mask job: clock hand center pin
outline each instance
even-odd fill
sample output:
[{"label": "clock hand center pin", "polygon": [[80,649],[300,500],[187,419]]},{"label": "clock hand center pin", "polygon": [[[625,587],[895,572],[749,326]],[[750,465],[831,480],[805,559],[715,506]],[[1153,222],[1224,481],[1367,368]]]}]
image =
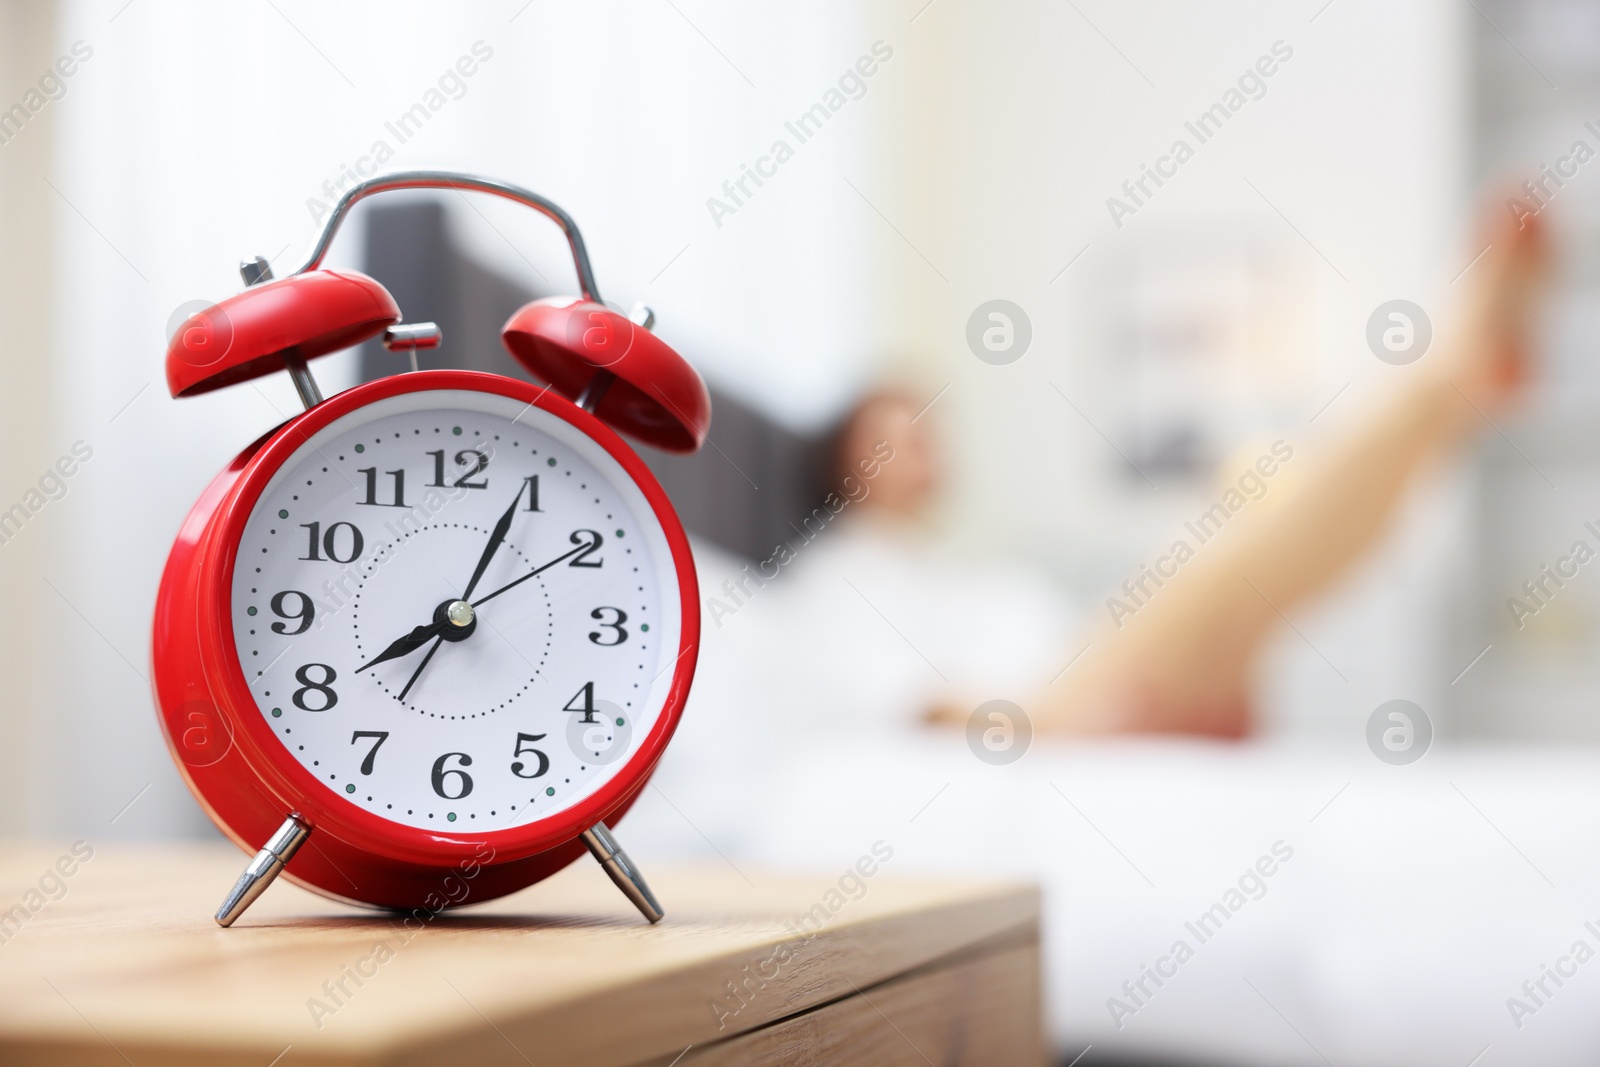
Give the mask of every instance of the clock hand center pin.
[{"label": "clock hand center pin", "polygon": [[476,612],[470,603],[462,598],[441,603],[435,611],[435,625],[439,637],[447,641],[458,642],[470,637],[476,631],[477,621]]}]

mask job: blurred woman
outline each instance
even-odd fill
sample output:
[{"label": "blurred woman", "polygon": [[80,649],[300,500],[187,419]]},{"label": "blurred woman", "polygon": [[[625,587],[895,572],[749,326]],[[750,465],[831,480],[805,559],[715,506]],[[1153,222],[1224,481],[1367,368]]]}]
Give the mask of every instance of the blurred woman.
[{"label": "blurred woman", "polygon": [[[1515,400],[1529,377],[1529,322],[1544,257],[1536,220],[1517,221],[1498,210],[1487,240],[1491,247],[1469,276],[1471,289],[1456,325],[1372,417],[1296,460],[1297,478],[1269,507],[1245,508],[1130,618],[1073,640],[1058,635],[1057,662],[1064,663],[1088,638],[1092,651],[1055,685],[1044,686],[1026,703],[1037,730],[1058,733],[1168,732],[1240,737],[1252,728],[1252,671],[1267,638],[1288,614],[1325,589],[1375,544],[1422,470],[1470,441]],[[938,489],[939,461],[918,400],[892,389],[868,396],[846,421],[839,438],[840,477],[855,473],[857,460],[888,441],[895,458],[881,467],[840,531],[841,544],[816,553],[815,564],[832,563],[839,574],[901,572],[900,586],[923,587],[914,625],[927,632],[941,619],[959,631],[983,601],[1010,617],[1009,634],[1031,632],[1015,615],[1040,615],[1036,594],[1006,599],[1006,590],[949,586],[951,570],[931,570],[915,535],[916,521]],[[968,711],[935,696],[934,721],[964,722]],[[938,672],[939,657],[924,649],[927,665]],[[890,624],[900,621],[887,609],[877,612]],[[841,566],[853,554],[856,567]],[[872,607],[869,591],[857,590]]]}]

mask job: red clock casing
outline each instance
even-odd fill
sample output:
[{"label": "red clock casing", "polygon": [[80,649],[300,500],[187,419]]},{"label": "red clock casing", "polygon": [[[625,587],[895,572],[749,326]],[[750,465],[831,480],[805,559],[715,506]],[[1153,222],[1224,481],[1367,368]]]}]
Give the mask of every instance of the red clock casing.
[{"label": "red clock casing", "polygon": [[[406,909],[479,902],[515,891],[549,876],[587,851],[581,836],[591,825],[615,822],[636,800],[677,726],[696,665],[700,620],[695,569],[685,533],[665,494],[639,456],[609,426],[554,391],[496,375],[437,369],[388,377],[346,390],[281,425],[245,449],[205,490],[180,529],[163,574],[154,617],[153,686],[165,739],[181,774],[213,819],[244,851],[253,852],[295,811],[315,831],[284,869],[287,876],[307,888],[347,902]],[[634,753],[598,791],[565,810],[521,827],[484,833],[440,832],[393,823],[362,809],[315,778],[284,749],[261,714],[235,653],[230,600],[237,547],[252,509],[274,473],[311,435],[343,416],[381,399],[406,393],[445,389],[482,391],[526,402],[571,424],[603,447],[635,482],[651,506],[671,550],[679,593],[681,642],[664,708]]]}]

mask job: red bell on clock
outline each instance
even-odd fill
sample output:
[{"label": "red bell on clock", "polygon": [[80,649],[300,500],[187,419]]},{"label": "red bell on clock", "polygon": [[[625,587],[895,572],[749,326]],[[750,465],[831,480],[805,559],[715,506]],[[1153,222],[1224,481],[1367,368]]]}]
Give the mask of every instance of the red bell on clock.
[{"label": "red bell on clock", "polygon": [[[153,635],[154,687],[164,734],[181,774],[218,827],[254,857],[215,916],[226,927],[280,874],[316,892],[356,904],[432,911],[507,894],[549,875],[588,850],[652,922],[662,909],[609,829],[636,799],[676,728],[695,668],[700,623],[694,567],[682,526],[658,483],[617,431],[666,450],[695,451],[711,417],[707,389],[693,368],[652,332],[648,310],[624,317],[601,302],[578,227],[555,203],[512,185],[449,172],[409,172],[367,180],[340,199],[302,267],[278,281],[262,259],[241,267],[248,288],[191,317],[174,333],[165,362],[171,395],[190,396],[287,368],[307,409],[249,445],[207,488],[181,527],[160,584]],[[319,266],[349,207],[375,192],[432,187],[495,194],[541,211],[566,234],[582,296],[537,301],[516,312],[502,332],[509,351],[548,387],[468,371],[415,371],[366,382],[324,400],[307,362],[379,335],[394,352],[432,347],[441,339],[432,324],[400,324],[401,311],[383,286],[365,274]]]}]

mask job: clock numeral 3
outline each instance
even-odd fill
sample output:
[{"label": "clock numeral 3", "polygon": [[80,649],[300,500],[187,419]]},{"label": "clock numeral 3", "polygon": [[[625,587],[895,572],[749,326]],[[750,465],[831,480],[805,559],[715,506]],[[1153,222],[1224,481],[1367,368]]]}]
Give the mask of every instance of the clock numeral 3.
[{"label": "clock numeral 3", "polygon": [[487,489],[487,479],[475,482],[468,480],[488,467],[489,458],[484,452],[473,450],[458,451],[455,456],[455,464],[460,467],[464,467],[471,463],[471,469],[460,475],[454,482],[447,486],[445,482],[445,450],[436,450],[426,453],[434,458],[434,480],[429,486],[443,488]]},{"label": "clock numeral 3", "polygon": [[[348,564],[361,556],[364,548],[364,539],[360,530],[353,523],[342,521],[331,524],[324,533],[319,521],[300,525],[308,530],[308,555],[299,559],[311,561],[331,561]],[[348,546],[349,554],[341,557],[338,550],[340,528],[349,530]],[[326,555],[319,554],[319,547]]]},{"label": "clock numeral 3", "polygon": [[355,731],[352,735],[351,743],[355,744],[360,738],[372,738],[376,739],[360,766],[360,772],[363,776],[372,774],[376,755],[379,749],[389,735],[389,731]]},{"label": "clock numeral 3", "polygon": [[510,768],[513,774],[521,778],[536,778],[544,775],[549,770],[550,764],[548,757],[542,752],[530,746],[532,742],[543,740],[548,735],[542,734],[528,734],[518,732],[517,737],[517,746],[513,754],[515,758],[529,753],[538,759],[538,769],[530,774],[523,773],[525,764],[519,760],[512,763]]},{"label": "clock numeral 3", "polygon": [[[596,724],[600,721],[594,717],[598,709],[594,705],[594,682],[586,683],[563,708],[564,711],[583,713],[583,718],[578,721],[583,724]],[[583,707],[574,707],[581,697],[583,703]]]},{"label": "clock numeral 3", "polygon": [[[627,621],[628,615],[617,607],[598,607],[591,612],[591,618],[599,621],[602,627],[612,630],[615,636],[615,640],[602,640],[603,634],[598,631],[591,631],[588,635],[589,641],[603,647],[612,647],[622,644],[628,639],[628,630],[622,625]],[[614,618],[610,621],[604,621],[606,612],[614,613]]]},{"label": "clock numeral 3", "polygon": [[[274,614],[285,620],[295,620],[299,622],[298,628],[290,630],[284,622],[275,622],[271,624],[272,631],[278,635],[293,636],[306,632],[310,628],[315,614],[314,603],[305,593],[295,590],[287,590],[274,595],[270,602],[270,608]],[[285,606],[288,597],[299,597],[299,612],[289,612]]]},{"label": "clock numeral 3", "polygon": [[603,560],[587,561],[587,557],[598,551],[603,543],[603,536],[594,530],[577,530],[570,536],[569,541],[576,545],[583,545],[587,539],[587,546],[569,561],[569,566],[600,568],[603,564]]},{"label": "clock numeral 3", "polygon": [[[303,685],[292,694],[292,702],[299,709],[310,712],[324,712],[335,706],[338,701],[338,694],[330,687],[337,677],[336,671],[328,664],[312,663],[300,667],[295,673],[295,679]],[[312,692],[320,694],[322,706],[314,707],[308,705],[306,694]],[[314,668],[319,669],[324,673],[321,681],[313,681],[309,673]]]},{"label": "clock numeral 3", "polygon": [[404,497],[404,469],[385,472],[393,481],[393,500],[388,503],[377,500],[377,480],[378,472],[375,467],[358,469],[358,473],[363,474],[366,480],[365,498],[358,504],[376,506],[407,507]]},{"label": "clock numeral 3", "polygon": [[[472,766],[472,758],[464,753],[454,752],[442,755],[434,762],[431,775],[432,787],[437,795],[446,800],[459,800],[470,794],[473,788],[473,780],[465,771],[458,768],[445,769],[446,762],[453,758],[459,758],[461,767]],[[445,792],[445,779],[452,775],[458,778],[459,791],[454,793]]]}]

